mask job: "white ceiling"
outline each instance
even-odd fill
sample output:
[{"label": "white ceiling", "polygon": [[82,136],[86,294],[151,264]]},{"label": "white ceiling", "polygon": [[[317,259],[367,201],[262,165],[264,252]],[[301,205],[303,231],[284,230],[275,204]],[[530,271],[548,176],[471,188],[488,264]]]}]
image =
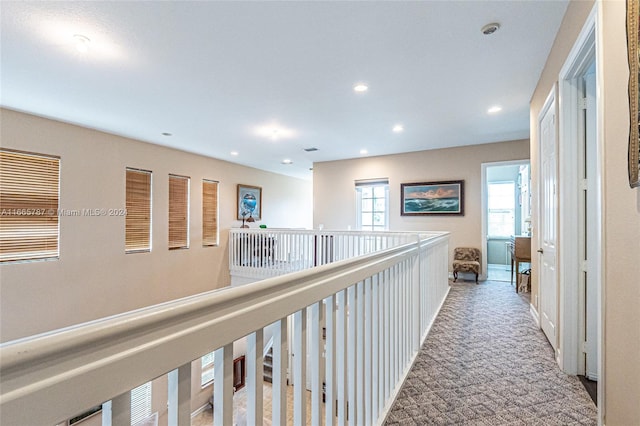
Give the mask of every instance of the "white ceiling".
[{"label": "white ceiling", "polygon": [[[369,156],[526,138],[529,134],[529,101],[567,6],[567,1],[473,1],[373,2],[178,2],[20,2],[1,1],[1,102],[2,106],[296,177],[311,178],[312,162],[361,157],[360,149],[367,149]],[[87,54],[76,51],[73,34],[83,34],[91,40]],[[275,125],[283,128],[276,139],[258,134],[259,129]],[[499,22],[502,29],[490,36],[482,35],[480,29],[489,22]],[[354,93],[353,86],[360,81],[370,85],[367,93]],[[503,111],[490,115],[486,110],[493,105],[502,105]],[[406,130],[397,134],[390,130],[399,122]],[[285,157],[293,161],[291,165],[280,164]],[[317,152],[304,152],[309,147],[319,148]]]}]

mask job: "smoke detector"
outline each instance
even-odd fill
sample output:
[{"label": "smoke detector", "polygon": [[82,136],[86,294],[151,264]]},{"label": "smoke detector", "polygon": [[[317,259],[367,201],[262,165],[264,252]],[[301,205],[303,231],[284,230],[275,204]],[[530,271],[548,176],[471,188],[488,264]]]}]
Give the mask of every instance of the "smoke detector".
[{"label": "smoke detector", "polygon": [[481,32],[485,35],[490,35],[496,32],[500,28],[500,24],[498,23],[491,23],[482,27]]}]

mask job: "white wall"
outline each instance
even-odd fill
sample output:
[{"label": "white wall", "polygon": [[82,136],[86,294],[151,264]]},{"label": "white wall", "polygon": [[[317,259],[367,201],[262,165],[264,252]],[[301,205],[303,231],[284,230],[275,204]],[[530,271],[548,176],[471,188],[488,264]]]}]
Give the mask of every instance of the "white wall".
[{"label": "white wall", "polygon": [[[628,184],[627,167],[629,118],[627,85],[628,81],[625,23],[625,1],[603,1],[596,3],[600,14],[598,43],[600,47],[599,91],[602,98],[602,163],[605,171],[602,178],[604,203],[602,252],[604,256],[603,306],[604,314],[604,422],[608,426],[640,424],[640,326],[640,199],[640,189],[631,189]],[[559,71],[594,5],[592,1],[574,1],[570,3],[531,102],[531,156],[533,187],[536,189],[539,166],[536,122],[545,98],[558,80]],[[532,286],[532,295],[538,292],[538,283],[535,277]],[[534,233],[532,241],[537,240],[537,218],[534,217]],[[533,197],[533,212],[537,212],[537,198]],[[538,262],[534,256],[534,270]]]},{"label": "white wall", "polygon": [[[125,208],[125,167],[134,167],[153,171],[152,193],[153,199],[153,248],[150,253],[124,254],[124,217],[60,217],[60,260],[0,265],[0,337],[3,342],[227,286],[230,282],[228,267],[228,229],[241,225],[235,216],[237,183],[261,186],[263,190],[263,219],[251,226],[310,228],[312,221],[312,183],[223,161],[149,144],[14,111],[1,109],[1,147],[61,156],[61,180],[60,209],[107,208]],[[168,173],[191,176],[190,249],[168,251]],[[201,236],[201,179],[219,180],[219,213],[220,243],[218,247],[202,247]],[[200,360],[193,363],[192,409],[205,404],[211,394],[211,387],[200,389]],[[161,423],[166,415],[166,376],[154,381],[154,411],[159,411]]]},{"label": "white wall", "polygon": [[[391,231],[451,231],[450,250],[460,246],[481,247],[481,225],[482,221],[481,208],[481,163],[514,160],[525,160],[529,158],[529,145],[528,140],[515,141],[414,152],[410,153],[339,161],[315,163],[313,172],[314,218],[314,227],[323,224],[325,229],[346,229],[349,225],[355,229],[356,213],[354,181],[360,179],[381,178],[389,178],[390,214],[389,225]],[[445,180],[465,180],[465,216],[400,216],[400,183],[442,181]]]},{"label": "white wall", "polygon": [[[266,224],[271,227],[311,227],[310,199],[312,182],[287,177],[218,160],[124,138],[68,124],[2,109],[2,147],[61,156],[60,209],[125,208],[125,167],[135,167],[153,171],[153,250],[149,253],[124,254],[124,217],[60,217],[60,260],[5,264],[1,265],[0,331],[2,342],[218,288],[229,284],[227,244],[229,228],[239,226],[240,222],[235,219],[236,185],[240,183],[263,186],[263,220],[252,225]],[[191,232],[190,249],[168,251],[168,173],[191,176]],[[201,182],[203,178],[220,180],[219,223],[221,244],[217,247],[201,247]]]}]

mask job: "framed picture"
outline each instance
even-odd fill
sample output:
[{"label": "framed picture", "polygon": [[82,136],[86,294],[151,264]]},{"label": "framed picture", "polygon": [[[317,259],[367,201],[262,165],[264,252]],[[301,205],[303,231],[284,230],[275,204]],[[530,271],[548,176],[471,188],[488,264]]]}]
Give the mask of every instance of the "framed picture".
[{"label": "framed picture", "polygon": [[413,183],[407,183],[401,184],[401,215],[405,216],[424,215],[464,215],[464,180],[448,181]]},{"label": "framed picture", "polygon": [[241,184],[237,184],[237,219],[242,220],[251,218],[256,221],[261,219],[262,191],[262,187]]},{"label": "framed picture", "polygon": [[629,71],[629,82],[628,86],[630,121],[628,160],[629,183],[632,188],[640,186],[640,136],[639,127],[640,123],[639,92],[639,75],[640,71],[639,58],[639,50],[638,46],[640,37],[639,15],[639,0],[627,0],[627,40]]}]

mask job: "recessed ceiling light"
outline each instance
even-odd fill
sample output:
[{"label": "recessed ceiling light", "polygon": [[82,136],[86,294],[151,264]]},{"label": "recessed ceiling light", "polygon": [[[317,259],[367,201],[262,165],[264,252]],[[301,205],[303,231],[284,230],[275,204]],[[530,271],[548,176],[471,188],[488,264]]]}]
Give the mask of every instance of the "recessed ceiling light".
[{"label": "recessed ceiling light", "polygon": [[293,164],[292,160],[288,159],[284,159],[283,161],[282,159],[282,164],[288,165]]},{"label": "recessed ceiling light", "polygon": [[403,132],[404,128],[403,125],[399,124],[396,124],[392,129],[392,131],[396,133],[400,133]]},{"label": "recessed ceiling light", "polygon": [[365,92],[368,90],[368,86],[366,84],[362,83],[357,83],[353,88],[354,91],[360,93]]},{"label": "recessed ceiling light", "polygon": [[482,27],[481,32],[485,35],[489,35],[493,34],[498,31],[499,27],[500,29],[500,24],[498,23],[491,23]]},{"label": "recessed ceiling light", "polygon": [[82,53],[86,53],[89,49],[90,39],[87,37],[83,35],[79,34],[75,34],[73,37],[75,41],[76,45],[75,44],[76,50],[77,50]]},{"label": "recessed ceiling light", "polygon": [[361,149],[360,152],[360,154],[364,155],[368,154],[368,150],[364,149]]},{"label": "recessed ceiling light", "polygon": [[166,137],[172,136],[172,133],[167,132],[163,132],[162,135],[164,136],[168,136]]},{"label": "recessed ceiling light", "polygon": [[495,105],[497,106],[493,106],[486,111],[490,114],[493,114],[501,111],[503,107]]},{"label": "recessed ceiling light", "polygon": [[234,156],[238,156],[240,154],[236,151],[232,151],[231,150],[230,155]]},{"label": "recessed ceiling light", "polygon": [[277,124],[271,124],[256,129],[256,134],[260,136],[268,138],[274,141],[281,139],[291,138],[295,136],[295,132],[293,130],[285,128]]}]

